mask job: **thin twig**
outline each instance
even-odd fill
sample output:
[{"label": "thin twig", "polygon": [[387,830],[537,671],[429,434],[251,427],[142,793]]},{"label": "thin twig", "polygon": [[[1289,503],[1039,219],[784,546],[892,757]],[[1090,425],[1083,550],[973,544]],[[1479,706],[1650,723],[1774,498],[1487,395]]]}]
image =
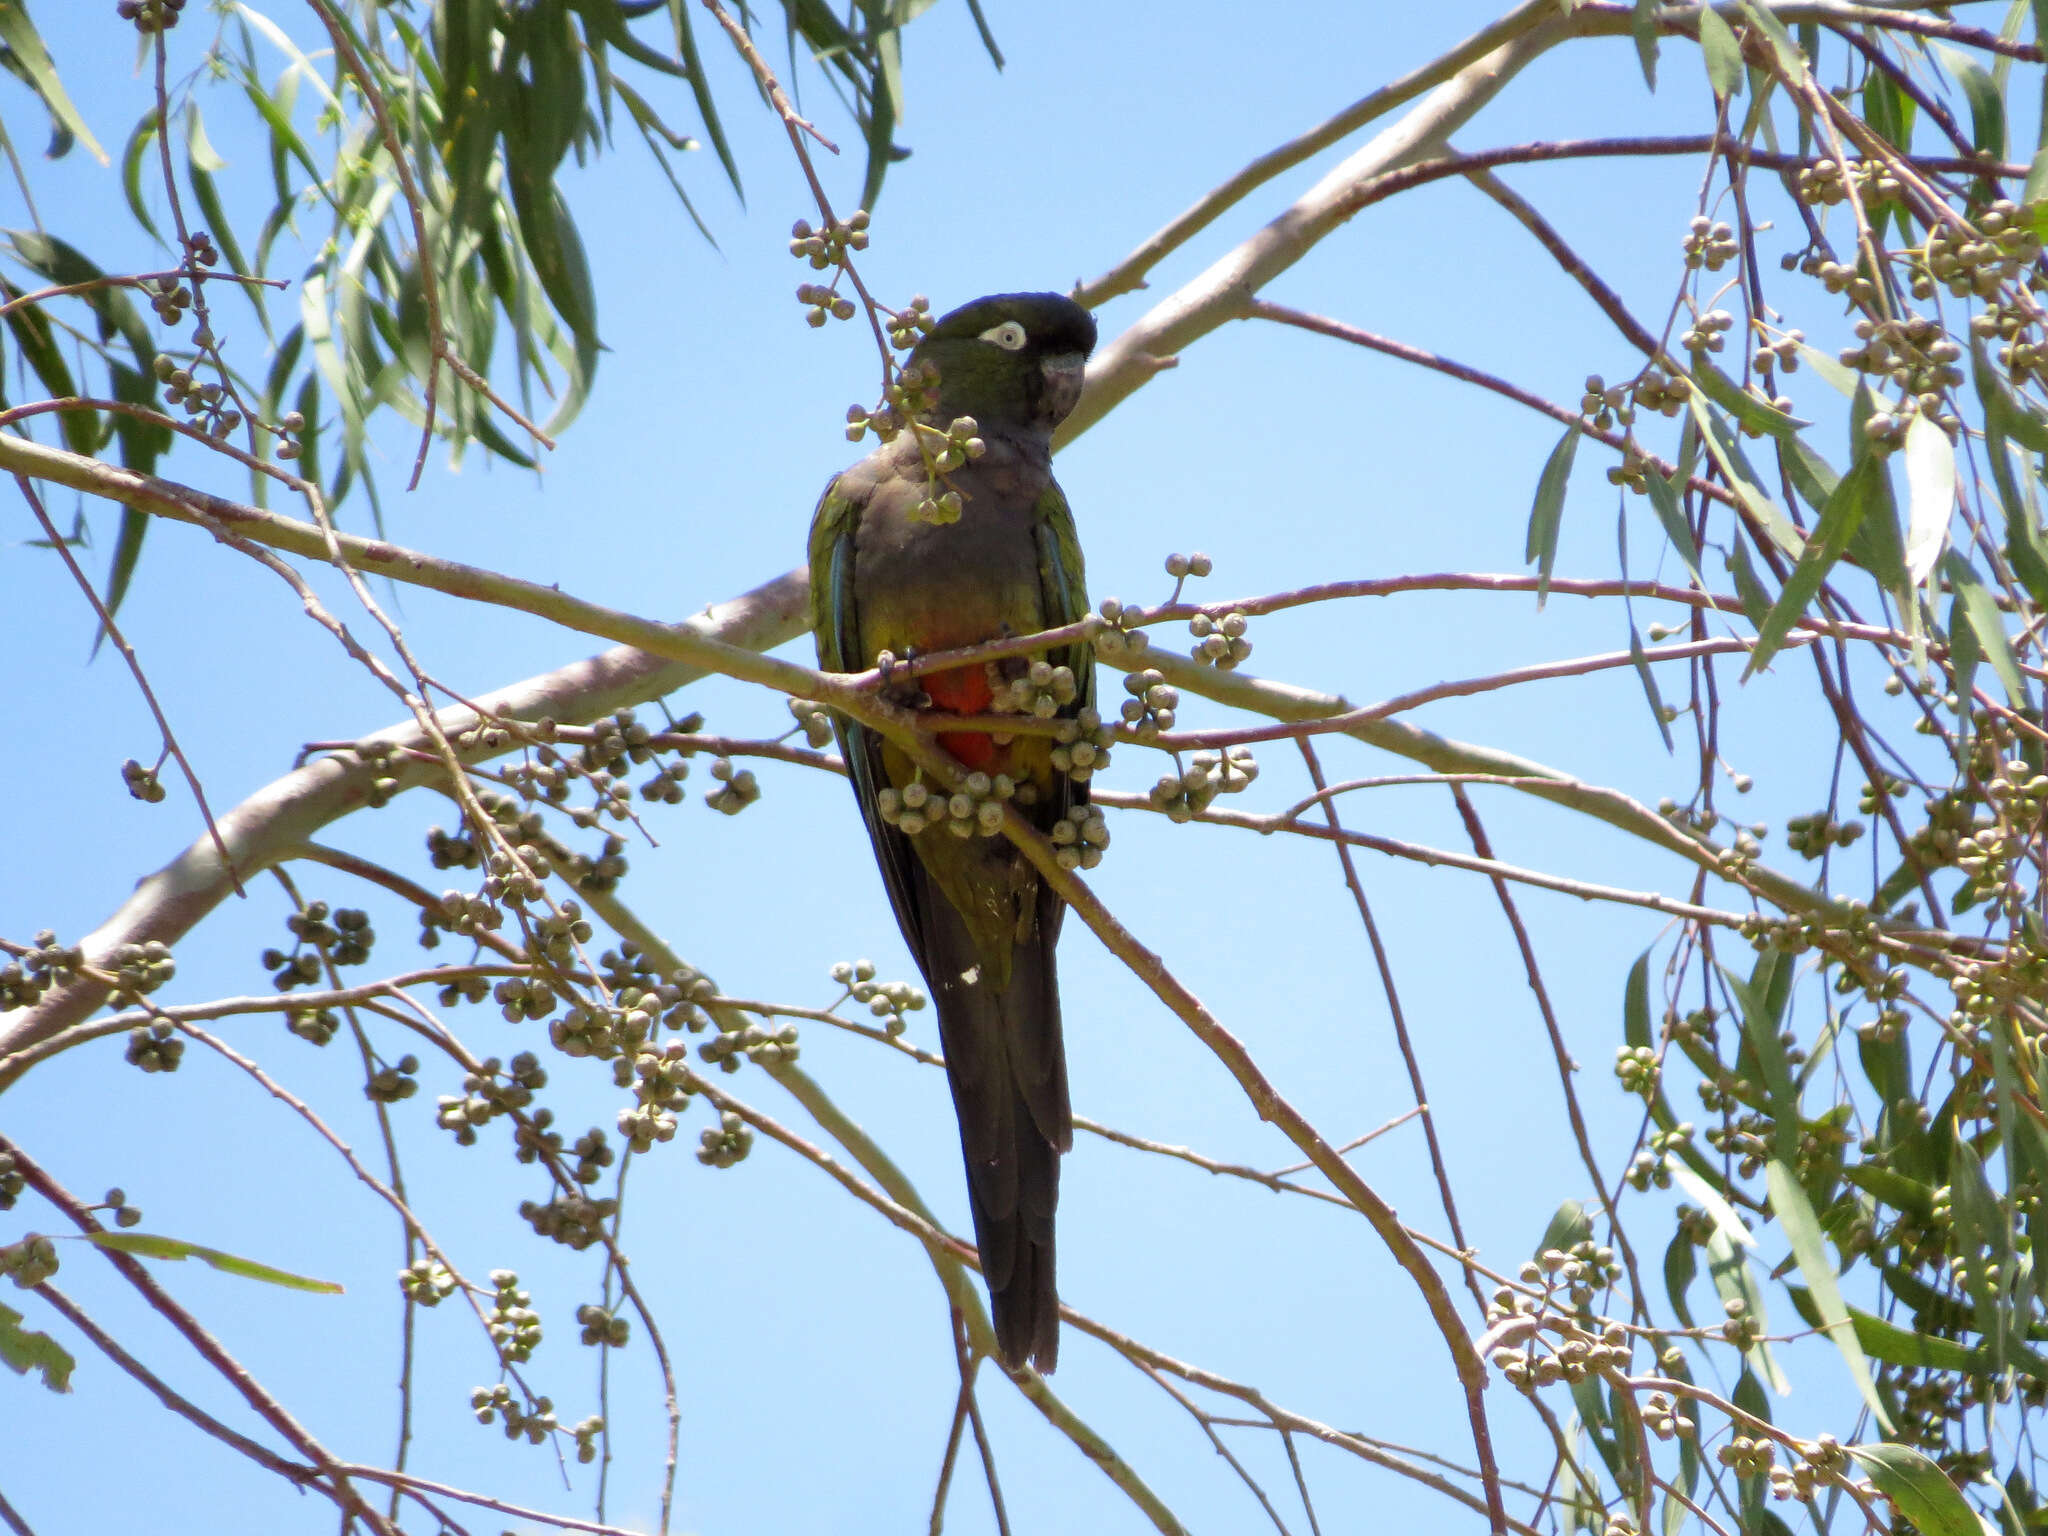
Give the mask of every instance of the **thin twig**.
[{"label": "thin twig", "polygon": [[200,810],[210,837],[233,881],[236,895],[247,895],[207,801],[202,784],[181,746],[140,664],[133,646],[128,642],[56,528],[26,475],[15,475],[16,482],[47,537],[97,615],[104,632],[123,657],[159,729],[164,748],[178,764]]},{"label": "thin twig", "polygon": [[[0,1492],[0,1523],[4,1523],[15,1536],[37,1536],[23,1517],[5,1497],[4,1492]],[[9,150],[11,157],[11,144]]]},{"label": "thin twig", "polygon": [[984,1472],[999,1536],[1009,1536],[1009,1523],[997,1473],[993,1451],[980,1410],[974,1387],[979,1360],[970,1350],[964,1317],[956,1308],[952,1313],[956,1358],[961,1378],[961,1396]]},{"label": "thin twig", "polygon": [[1225,1443],[1219,1432],[1216,1420],[1159,1372],[1148,1367],[1141,1367],[1154,1382],[1195,1420],[1214,1450],[1231,1468],[1261,1506],[1281,1536],[1291,1536],[1287,1526],[1262,1486]]},{"label": "thin twig", "polygon": [[[101,1246],[98,1251],[266,1422],[313,1464],[328,1483],[326,1490],[346,1514],[359,1519],[380,1536],[401,1536],[396,1527],[357,1493],[343,1467],[210,1332],[164,1290],[145,1266],[124,1251]],[[90,1209],[56,1182],[18,1143],[0,1133],[0,1149],[12,1154],[15,1168],[29,1186],[65,1214],[80,1231],[91,1236],[105,1233]]]},{"label": "thin twig", "polygon": [[[1649,1323],[1648,1300],[1632,1247],[1621,1224],[1619,1210],[1601,1174],[1572,1081],[1575,1068],[1543,979],[1536,953],[1506,880],[1497,874],[1490,879],[1496,896],[1511,929],[1525,970],[1525,976],[1544,1023],[1558,1072],[1567,1113],[1579,1152],[1605,1214],[1616,1245],[1620,1248],[1630,1280],[1632,1308],[1643,1323]],[[1477,856],[1492,860],[1493,850],[1484,825],[1462,786],[1453,784],[1450,791]]]},{"label": "thin twig", "polygon": [[339,1468],[349,1476],[407,1490],[430,1493],[522,1520],[528,1520],[566,1530],[589,1533],[593,1536],[645,1536],[644,1531],[606,1524],[601,1522],[524,1507],[499,1498],[427,1479],[411,1473],[396,1473],[391,1470],[347,1462]]},{"label": "thin twig", "polygon": [[940,1536],[953,1475],[965,1427],[971,1395],[975,1360],[969,1355],[964,1315],[954,1307],[951,1314],[956,1343],[956,1355],[960,1369],[960,1384],[956,1397],[948,1436],[934,1495],[929,1524],[929,1536]]},{"label": "thin twig", "polygon": [[[111,287],[142,288],[149,284],[182,281],[189,277],[185,268],[178,268],[137,274],[107,275],[26,292],[0,305],[0,320],[17,309],[37,304],[52,298],[79,295]],[[289,286],[288,280],[250,277],[232,273],[208,271],[208,279],[281,289]]]},{"label": "thin twig", "polygon": [[[1419,1115],[1427,1113],[1427,1106],[1419,1104],[1393,1117],[1378,1127],[1357,1137],[1337,1148],[1340,1155],[1347,1154],[1389,1132]],[[1306,1170],[1314,1165],[1305,1161],[1274,1170],[1273,1177],[1279,1177]]]},{"label": "thin twig", "polygon": [[[1393,975],[1390,961],[1354,863],[1349,845],[1341,839],[1333,839],[1344,882],[1354,901],[1372,951],[1397,1042],[1421,1120],[1434,1178],[1454,1243],[1462,1253],[1470,1249],[1461,1224],[1434,1118],[1428,1109],[1429,1099]],[[1313,784],[1320,793],[1328,784],[1312,744],[1305,737],[1296,741]],[[1470,1269],[1463,1275],[1483,1317],[1488,1300]],[[1335,805],[1324,803],[1327,824],[1333,833],[1341,830]]]},{"label": "thin twig", "polygon": [[260,1466],[302,1487],[320,1487],[322,1473],[314,1467],[289,1461],[217,1419],[173,1389],[96,1324],[78,1305],[47,1281],[36,1287],[35,1292],[120,1368],[161,1401],[165,1407]]},{"label": "thin twig", "polygon": [[1294,1431],[1290,1428],[1277,1426],[1311,1532],[1311,1536],[1321,1536],[1321,1530],[1299,1455],[1294,1443]]}]

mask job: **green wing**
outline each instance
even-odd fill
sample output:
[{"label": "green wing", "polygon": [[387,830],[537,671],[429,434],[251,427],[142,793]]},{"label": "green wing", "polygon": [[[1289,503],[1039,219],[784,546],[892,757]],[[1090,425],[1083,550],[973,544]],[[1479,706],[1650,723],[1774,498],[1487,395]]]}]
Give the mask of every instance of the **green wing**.
[{"label": "green wing", "polygon": [[[1052,482],[1042,494],[1035,509],[1039,570],[1045,627],[1054,628],[1078,622],[1091,611],[1086,592],[1085,568],[1071,511],[1060,487]],[[1095,706],[1094,651],[1091,644],[1081,643],[1053,649],[1048,658],[1055,664],[1070,667],[1077,681],[1076,711]],[[1068,784],[1065,797],[1067,807],[1087,803],[1089,786],[1084,782]]]},{"label": "green wing", "polygon": [[[810,609],[820,668],[834,672],[864,670],[872,660],[861,653],[858,611],[853,587],[854,543],[866,499],[844,492],[840,476],[825,489],[815,512],[809,541]],[[882,737],[834,713],[833,727],[898,923],[916,955],[924,955],[924,918],[916,894],[920,884],[911,876],[915,853],[908,838],[879,818],[878,793],[888,782],[881,758]]]}]

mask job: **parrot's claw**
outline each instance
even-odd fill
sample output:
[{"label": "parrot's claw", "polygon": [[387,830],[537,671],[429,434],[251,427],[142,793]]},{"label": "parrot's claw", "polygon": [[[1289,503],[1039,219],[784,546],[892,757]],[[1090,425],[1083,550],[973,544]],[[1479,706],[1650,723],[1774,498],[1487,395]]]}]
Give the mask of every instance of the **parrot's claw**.
[{"label": "parrot's claw", "polygon": [[918,657],[917,648],[909,647],[901,658],[886,649],[877,655],[876,666],[880,680],[879,693],[884,699],[901,707],[923,709],[932,707],[933,701],[916,677],[907,677],[899,681],[892,680],[897,670],[914,662]]}]

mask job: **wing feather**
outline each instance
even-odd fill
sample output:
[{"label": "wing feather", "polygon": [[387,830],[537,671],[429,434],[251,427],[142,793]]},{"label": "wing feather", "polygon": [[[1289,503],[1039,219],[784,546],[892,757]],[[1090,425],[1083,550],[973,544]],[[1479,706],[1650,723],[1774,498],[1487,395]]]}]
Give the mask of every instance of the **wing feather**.
[{"label": "wing feather", "polygon": [[[828,485],[815,511],[809,545],[812,616],[820,667],[839,673],[865,669],[872,661],[861,653],[859,616],[853,580],[855,546],[866,497],[846,492],[842,475]],[[877,794],[889,782],[882,761],[883,739],[860,725],[834,714],[833,726],[899,927],[922,965],[927,953],[927,925],[920,894],[926,886],[914,870],[916,857],[908,838],[880,818]]]}]

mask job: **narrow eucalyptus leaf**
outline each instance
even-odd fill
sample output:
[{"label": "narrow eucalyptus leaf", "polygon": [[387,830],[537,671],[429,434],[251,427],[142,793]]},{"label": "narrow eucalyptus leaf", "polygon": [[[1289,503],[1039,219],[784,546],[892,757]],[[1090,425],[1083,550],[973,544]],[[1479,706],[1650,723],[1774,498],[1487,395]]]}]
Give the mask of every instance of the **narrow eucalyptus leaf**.
[{"label": "narrow eucalyptus leaf", "polygon": [[1739,92],[1744,74],[1740,46],[1727,22],[1710,6],[1702,5],[1698,13],[1698,33],[1710,85],[1717,99],[1725,100]]},{"label": "narrow eucalyptus leaf", "polygon": [[1980,151],[2002,161],[2006,148],[2006,118],[2003,98],[1992,76],[1970,56],[1937,41],[1930,46],[1944,68],[1960,85],[1971,108],[1973,144]]},{"label": "narrow eucalyptus leaf", "polygon": [[1983,656],[1988,660],[2015,709],[2028,710],[2030,696],[1994,595],[1967,561],[1951,550],[1941,562],[1967,623],[1974,632]]},{"label": "narrow eucalyptus leaf", "polygon": [[1554,563],[1565,495],[1580,434],[1576,425],[1568,428],[1548,457],[1539,478],[1528,526],[1525,559],[1538,565],[1538,608],[1545,603]]},{"label": "narrow eucalyptus leaf", "polygon": [[1877,496],[1877,487],[1885,471],[1881,460],[1873,453],[1859,460],[1840,480],[1822,507],[1814,532],[1779,596],[1760,625],[1744,677],[1762,670],[1783,644],[1793,625],[1804,615]]},{"label": "narrow eucalyptus leaf", "polygon": [[0,1303],[0,1363],[23,1376],[33,1369],[37,1372],[44,1387],[52,1392],[63,1393],[70,1391],[70,1376],[75,1367],[75,1359],[58,1341],[48,1334],[23,1327],[23,1315]]},{"label": "narrow eucalyptus leaf", "polygon": [[10,51],[14,64],[44,105],[54,122],[64,131],[82,143],[103,167],[110,161],[66,93],[52,61],[21,0],[0,0],[0,43]]},{"label": "narrow eucalyptus leaf", "polygon": [[180,1260],[195,1258],[222,1272],[286,1288],[324,1294],[341,1294],[344,1288],[338,1284],[297,1275],[198,1244],[154,1234],[98,1231],[85,1234],[86,1240],[99,1247],[162,1260]]},{"label": "narrow eucalyptus leaf", "polygon": [[1891,1419],[1878,1396],[1865,1353],[1853,1327],[1818,1220],[1806,1194],[1788,1163],[1774,1156],[1766,1162],[1766,1177],[1773,1213],[1784,1230],[1821,1320],[1820,1325],[1839,1349],[1858,1390],[1882,1429],[1891,1432]]},{"label": "narrow eucalyptus leaf", "polygon": [[1850,1445],[1844,1448],[1867,1472],[1872,1483],[1923,1536],[1983,1536],[1983,1531],[1974,1512],[1952,1482],[1926,1454],[1905,1444]]}]

